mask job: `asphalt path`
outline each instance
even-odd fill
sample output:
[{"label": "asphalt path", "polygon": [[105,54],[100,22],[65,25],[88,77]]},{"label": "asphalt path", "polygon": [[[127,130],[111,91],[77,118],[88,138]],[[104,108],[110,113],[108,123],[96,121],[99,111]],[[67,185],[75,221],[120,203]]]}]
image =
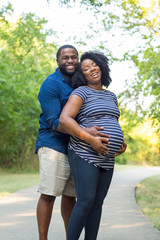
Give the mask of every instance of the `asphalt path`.
[{"label": "asphalt path", "polygon": [[[135,187],[137,183],[146,178],[160,173],[160,167],[141,167],[128,170],[118,171],[114,172],[114,174],[110,189],[104,202],[101,223],[98,236],[98,240],[160,240],[160,232],[153,225],[143,214],[136,203],[135,198]],[[38,240],[37,224],[36,219],[36,207],[39,197],[39,193],[37,193],[37,186],[28,188],[9,195],[5,197],[0,197],[0,240]],[[48,240],[65,240],[65,235],[63,223],[60,213],[60,197],[57,197],[54,208],[49,231]],[[83,232],[80,238],[80,240],[83,240]]]}]

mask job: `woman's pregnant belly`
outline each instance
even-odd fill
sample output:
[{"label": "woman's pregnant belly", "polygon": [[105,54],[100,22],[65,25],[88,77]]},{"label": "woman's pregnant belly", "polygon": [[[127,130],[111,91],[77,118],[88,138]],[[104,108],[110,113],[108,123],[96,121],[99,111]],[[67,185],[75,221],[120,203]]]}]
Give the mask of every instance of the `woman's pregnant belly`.
[{"label": "woman's pregnant belly", "polygon": [[123,142],[123,133],[121,128],[116,118],[109,116],[96,120],[97,119],[90,119],[90,120],[87,125],[89,126],[87,127],[95,126],[99,126],[105,128],[100,132],[110,135],[109,141],[109,145],[108,143],[107,146],[109,149],[108,156],[111,156],[118,152],[118,151],[121,147]]}]

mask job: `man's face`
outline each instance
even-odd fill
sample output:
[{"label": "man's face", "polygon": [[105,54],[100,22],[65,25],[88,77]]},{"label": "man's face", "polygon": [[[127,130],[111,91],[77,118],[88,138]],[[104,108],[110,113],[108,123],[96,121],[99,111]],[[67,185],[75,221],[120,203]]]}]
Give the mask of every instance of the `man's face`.
[{"label": "man's face", "polygon": [[65,48],[63,49],[62,49],[58,58],[57,61],[58,67],[59,65],[59,70],[61,71],[64,76],[71,77],[75,72],[78,62],[78,58],[77,53],[74,48]]}]

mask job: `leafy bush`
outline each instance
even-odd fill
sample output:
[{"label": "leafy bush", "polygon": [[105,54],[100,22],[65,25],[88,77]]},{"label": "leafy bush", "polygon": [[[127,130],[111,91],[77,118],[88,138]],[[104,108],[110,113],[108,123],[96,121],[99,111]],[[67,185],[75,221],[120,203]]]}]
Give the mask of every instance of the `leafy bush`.
[{"label": "leafy bush", "polygon": [[47,43],[47,38],[51,33],[44,29],[44,24],[46,24],[46,20],[40,19],[31,13],[25,14],[15,24],[8,22],[3,13],[11,10],[11,6],[9,4],[8,8],[1,10],[0,33],[1,37],[0,44],[0,104],[1,111],[0,118],[0,124],[1,128],[0,133],[0,146],[1,144],[0,153],[1,157],[0,161],[0,165],[4,167],[11,167],[15,165],[22,167],[25,165],[25,161],[28,161],[27,157],[34,148],[39,125],[38,120],[40,112],[40,106],[37,97],[40,86],[42,82],[49,74],[53,72],[53,67],[55,67],[55,58],[53,62],[53,57],[55,54],[56,46],[52,43]]}]

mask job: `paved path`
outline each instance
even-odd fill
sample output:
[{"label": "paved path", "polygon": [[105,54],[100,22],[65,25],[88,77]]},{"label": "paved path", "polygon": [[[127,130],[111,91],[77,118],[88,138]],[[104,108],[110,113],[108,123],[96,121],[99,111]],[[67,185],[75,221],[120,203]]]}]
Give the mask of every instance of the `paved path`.
[{"label": "paved path", "polygon": [[[119,171],[115,172],[108,195],[103,206],[103,213],[98,238],[98,240],[160,240],[160,233],[141,212],[135,201],[134,194],[134,189],[136,184],[143,179],[153,175],[160,174],[160,167],[147,167],[145,168],[137,168],[130,170]],[[37,228],[35,211],[39,195],[36,191],[37,187],[34,187],[25,189],[9,195],[5,197],[0,197],[0,240],[38,240]],[[61,219],[59,207],[60,203],[60,198],[57,198],[55,204],[54,211],[49,232],[49,240],[65,240],[65,234],[62,219]],[[80,239],[83,240],[83,233]]]}]

